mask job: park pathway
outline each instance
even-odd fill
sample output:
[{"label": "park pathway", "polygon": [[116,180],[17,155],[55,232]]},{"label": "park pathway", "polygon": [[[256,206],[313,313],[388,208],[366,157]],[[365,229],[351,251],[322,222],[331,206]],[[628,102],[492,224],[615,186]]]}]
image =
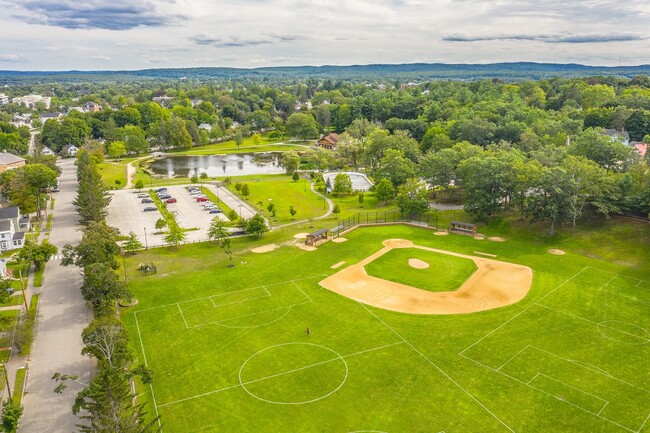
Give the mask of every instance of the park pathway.
[{"label": "park pathway", "polygon": [[[23,402],[24,412],[18,433],[34,433],[38,432],[65,433],[76,431],[77,417],[72,414],[71,410],[75,397],[83,385],[70,381],[66,390],[61,394],[53,393],[56,383],[50,379],[55,372],[78,376],[78,380],[83,383],[88,383],[91,376],[92,365],[88,358],[81,355],[82,346],[81,333],[89,322],[90,318],[79,288],[82,282],[81,269],[74,267],[60,267],[60,258],[47,262],[39,306],[40,319],[37,323]],[[56,205],[50,241],[60,249],[67,243],[79,243],[81,233],[77,231],[78,218],[72,202],[75,196],[77,180],[74,160],[66,160],[61,163],[63,170],[60,180],[61,191],[56,194]]]},{"label": "park pathway", "polygon": [[[310,179],[310,188],[313,193],[319,196],[325,200],[328,206],[328,209],[326,213],[320,216],[312,218],[312,220],[318,220],[323,219],[329,217],[332,213],[334,208],[334,204],[331,199],[316,190],[313,182]],[[275,226],[271,229],[277,229],[298,224],[303,224],[301,223],[309,222],[309,220],[300,220],[280,225]]]}]

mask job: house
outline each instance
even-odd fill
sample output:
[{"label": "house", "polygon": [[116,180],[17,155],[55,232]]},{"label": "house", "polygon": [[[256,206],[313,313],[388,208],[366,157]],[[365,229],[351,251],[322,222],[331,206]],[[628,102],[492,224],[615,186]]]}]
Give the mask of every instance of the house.
[{"label": "house", "polygon": [[193,108],[194,107],[195,107],[203,102],[203,100],[201,99],[191,99],[190,102]]},{"label": "house", "polygon": [[41,95],[35,95],[28,95],[21,97],[16,97],[12,99],[13,103],[21,104],[33,109],[38,102],[44,102],[46,109],[49,109],[51,104],[51,97],[44,97]]},{"label": "house", "polygon": [[0,106],[1,106],[5,105],[9,103],[9,98],[6,94],[2,93],[0,93]]},{"label": "house", "polygon": [[163,107],[170,103],[173,99],[172,97],[169,97],[165,95],[161,95],[163,96],[157,96],[152,98],[152,101],[158,103]]},{"label": "house", "polygon": [[4,251],[22,248],[25,241],[25,235],[31,228],[28,216],[21,216],[18,207],[11,207],[0,209],[0,251]]},{"label": "house", "polygon": [[73,111],[77,111],[81,113],[84,113],[84,111],[82,107],[78,106],[74,106],[69,108],[67,113],[69,114],[70,113]]},{"label": "house", "polygon": [[53,156],[55,154],[50,148],[46,146],[42,146],[41,151],[40,150],[41,155]]},{"label": "house", "polygon": [[604,135],[610,136],[618,141],[622,142],[623,144],[628,145],[630,141],[630,137],[627,131],[619,131],[615,129],[605,129],[604,131]]},{"label": "house", "polygon": [[40,116],[40,120],[44,123],[48,120],[52,119],[57,120],[64,116],[63,115],[63,114],[59,112],[47,112],[49,113],[44,113]]},{"label": "house", "polygon": [[87,102],[82,105],[83,112],[96,112],[101,111],[101,106],[91,101]]},{"label": "house", "polygon": [[13,119],[11,123],[12,124],[19,127],[20,126],[31,126],[32,119],[31,118],[31,114],[21,114],[15,113]]},{"label": "house", "polygon": [[69,144],[63,147],[61,152],[63,156],[68,157],[75,157],[80,149],[76,146],[71,144]]},{"label": "house", "polygon": [[0,173],[1,173],[7,170],[14,169],[21,167],[25,165],[26,161],[25,159],[7,152],[6,151],[0,152]]},{"label": "house", "polygon": [[337,133],[331,133],[327,135],[318,140],[317,144],[319,146],[329,150],[334,150],[336,146],[336,145],[340,139]]},{"label": "house", "polygon": [[198,126],[199,129],[204,129],[209,132],[212,130],[212,125],[205,123],[203,123]]},{"label": "house", "polygon": [[634,147],[637,151],[641,157],[645,157],[648,148],[648,144],[640,142],[631,142],[630,145]]}]

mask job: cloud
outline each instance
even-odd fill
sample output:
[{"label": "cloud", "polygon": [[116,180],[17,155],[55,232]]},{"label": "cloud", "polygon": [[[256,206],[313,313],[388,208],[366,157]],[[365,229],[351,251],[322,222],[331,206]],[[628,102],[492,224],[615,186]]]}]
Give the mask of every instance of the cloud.
[{"label": "cloud", "polygon": [[16,16],[29,23],[60,27],[68,29],[86,29],[93,28],[113,30],[127,30],[139,27],[155,27],[164,26],[185,19],[180,15],[168,15],[158,10],[154,4],[149,1],[139,2],[130,2],[126,0],[89,0],[82,2],[71,0],[54,1],[48,0],[26,0],[19,5],[24,10]]},{"label": "cloud", "polygon": [[8,54],[4,55],[0,55],[0,62],[14,63],[27,61],[28,59],[24,56],[21,54]]},{"label": "cloud", "polygon": [[623,42],[643,40],[647,38],[637,34],[626,33],[598,34],[560,34],[556,35],[542,34],[534,34],[528,35],[524,34],[506,35],[494,35],[472,36],[460,33],[442,35],[443,40],[449,42],[469,42],[492,41],[536,41],[548,43],[568,43],[572,44],[591,43]]},{"label": "cloud", "polygon": [[238,36],[218,37],[211,36],[204,34],[200,34],[189,37],[188,40],[198,45],[211,46],[224,48],[235,47],[245,47],[296,41],[307,39],[303,36],[285,34],[263,33],[259,38],[243,38]]},{"label": "cloud", "polygon": [[97,62],[107,62],[111,60],[112,60],[112,58],[108,56],[101,55],[97,55],[95,56],[91,56],[90,59]]}]

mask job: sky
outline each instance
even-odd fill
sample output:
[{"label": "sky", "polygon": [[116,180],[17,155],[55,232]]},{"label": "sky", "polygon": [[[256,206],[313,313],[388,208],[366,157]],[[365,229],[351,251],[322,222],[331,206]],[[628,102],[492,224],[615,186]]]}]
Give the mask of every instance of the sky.
[{"label": "sky", "polygon": [[646,0],[411,0],[242,0],[236,1],[208,0],[0,0],[0,70],[130,70],[151,68],[221,66],[250,68],[268,66],[371,64],[378,63],[486,63],[525,61],[612,66],[650,64],[650,3]]}]

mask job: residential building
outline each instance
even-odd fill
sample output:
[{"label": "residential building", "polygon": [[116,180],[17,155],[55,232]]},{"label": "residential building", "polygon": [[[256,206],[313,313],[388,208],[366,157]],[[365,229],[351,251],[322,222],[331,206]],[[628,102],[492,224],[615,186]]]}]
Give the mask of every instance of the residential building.
[{"label": "residential building", "polygon": [[627,131],[619,131],[615,129],[604,129],[604,134],[609,136],[621,142],[626,145],[628,145],[630,141],[630,137]]},{"label": "residential building", "polygon": [[41,95],[35,95],[28,95],[21,97],[16,97],[12,99],[12,103],[22,104],[30,108],[34,108],[37,102],[42,102],[45,104],[46,109],[49,109],[51,104],[51,97],[45,97]]},{"label": "residential building", "polygon": [[32,119],[31,117],[32,115],[28,113],[26,114],[20,114],[16,113],[15,115],[14,113],[13,119],[11,123],[12,124],[16,126],[31,126]]},{"label": "residential building", "polygon": [[25,165],[26,161],[25,159],[7,152],[6,151],[0,152],[0,173],[1,173],[7,170],[14,169],[21,167]]},{"label": "residential building", "polygon": [[55,154],[50,148],[46,146],[42,146],[41,151],[40,150],[41,155],[53,156]]},{"label": "residential building", "polygon": [[337,133],[331,133],[327,135],[318,140],[317,144],[319,146],[329,150],[334,150],[336,146],[336,145],[340,139]]},{"label": "residential building", "polygon": [[71,144],[69,144],[63,147],[61,152],[63,156],[68,157],[75,157],[80,149],[76,146]]},{"label": "residential building", "polygon": [[209,132],[212,130],[212,125],[205,123],[203,123],[198,126],[199,129],[204,129]]},{"label": "residential building", "polygon": [[48,120],[52,119],[57,120],[64,116],[63,115],[63,114],[59,112],[53,112],[49,113],[44,113],[40,116],[40,120],[44,123]]},{"label": "residential building", "polygon": [[152,101],[155,102],[159,103],[161,106],[165,106],[169,104],[174,99],[165,95],[163,95],[161,96],[157,96],[152,98]]},{"label": "residential building", "polygon": [[25,241],[25,235],[31,228],[29,220],[29,216],[21,216],[18,207],[13,206],[8,208],[0,209],[0,251],[4,251],[22,248]]},{"label": "residential building", "polygon": [[91,101],[82,105],[82,108],[84,112],[96,112],[101,111],[101,106]]},{"label": "residential building", "polygon": [[0,106],[2,106],[9,103],[9,98],[6,94],[2,93],[0,93]]}]

